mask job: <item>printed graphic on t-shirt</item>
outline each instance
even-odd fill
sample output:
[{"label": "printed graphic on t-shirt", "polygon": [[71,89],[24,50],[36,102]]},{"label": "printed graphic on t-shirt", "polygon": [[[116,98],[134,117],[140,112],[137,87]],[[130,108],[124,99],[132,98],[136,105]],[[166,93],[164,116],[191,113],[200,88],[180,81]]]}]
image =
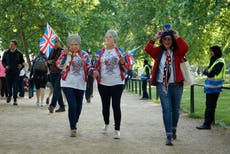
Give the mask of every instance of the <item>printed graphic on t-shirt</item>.
[{"label": "printed graphic on t-shirt", "polygon": [[75,57],[72,63],[72,72],[75,74],[80,75],[81,73],[82,68],[83,70],[83,61],[80,57],[76,56],[78,57]]},{"label": "printed graphic on t-shirt", "polygon": [[105,73],[108,73],[110,75],[115,74],[115,69],[119,66],[117,65],[118,61],[118,58],[112,54],[113,55],[109,54],[106,54],[104,58],[106,60],[104,61],[105,67]]}]

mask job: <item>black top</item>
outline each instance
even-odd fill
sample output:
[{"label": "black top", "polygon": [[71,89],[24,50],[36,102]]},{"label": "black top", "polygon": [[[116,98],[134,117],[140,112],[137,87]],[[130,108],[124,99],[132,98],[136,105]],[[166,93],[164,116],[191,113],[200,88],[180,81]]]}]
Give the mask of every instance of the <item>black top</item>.
[{"label": "black top", "polygon": [[204,70],[203,74],[206,75],[208,76],[206,77],[213,77],[221,72],[222,69],[224,65],[223,62],[218,62],[212,69],[209,73],[208,70],[208,68],[212,67],[210,66]]},{"label": "black top", "polygon": [[18,65],[21,64],[23,69],[24,66],[23,65],[24,61],[25,62],[23,58],[23,54],[17,49],[13,52],[9,50],[5,51],[3,55],[2,63],[4,67],[8,66],[10,68],[6,69],[6,74],[13,75],[19,75],[20,71],[20,69],[18,69]]},{"label": "black top", "polygon": [[50,60],[52,60],[52,64],[48,64],[49,69],[51,73],[60,73],[61,72],[61,68],[60,70],[56,65],[56,62],[60,55],[61,55],[62,49],[63,48],[56,48],[58,49],[53,49],[50,54],[48,58],[48,62]]}]

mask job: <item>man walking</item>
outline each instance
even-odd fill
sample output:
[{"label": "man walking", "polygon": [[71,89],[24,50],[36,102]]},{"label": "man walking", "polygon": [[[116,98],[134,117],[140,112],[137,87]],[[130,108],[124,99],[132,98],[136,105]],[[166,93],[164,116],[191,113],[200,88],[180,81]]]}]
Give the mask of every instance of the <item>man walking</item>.
[{"label": "man walking", "polygon": [[16,40],[11,40],[10,43],[10,48],[6,51],[4,52],[3,56],[2,63],[5,68],[6,72],[6,82],[8,94],[7,101],[8,104],[11,100],[12,95],[14,100],[13,106],[14,105],[18,105],[17,102],[17,100],[18,84],[20,71],[24,66],[23,65],[24,61],[25,62],[23,58],[23,54],[17,49],[17,45],[18,45]]}]

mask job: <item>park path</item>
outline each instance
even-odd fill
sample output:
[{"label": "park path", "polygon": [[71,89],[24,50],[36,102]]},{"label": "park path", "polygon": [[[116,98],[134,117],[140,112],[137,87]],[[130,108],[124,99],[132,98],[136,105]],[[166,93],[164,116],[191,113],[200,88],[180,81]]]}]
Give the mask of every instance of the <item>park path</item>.
[{"label": "park path", "polygon": [[178,129],[178,139],[174,142],[174,146],[164,146],[165,138],[160,105],[150,101],[145,101],[139,100],[139,96],[125,91],[122,97],[122,106],[121,140],[117,140],[113,139],[113,114],[111,111],[111,124],[108,134],[102,134],[101,130],[103,123],[101,112],[101,104],[99,95],[96,89],[94,89],[94,96],[91,103],[84,103],[83,108],[78,127],[78,134],[77,138],[73,138],[69,137],[69,126],[67,112],[50,114],[48,113],[47,106],[43,107],[35,107],[35,97],[29,100],[27,97],[18,99],[19,106],[13,106],[12,102],[8,105],[3,98],[0,101],[0,154],[225,154],[230,153],[230,131],[215,125],[211,130],[196,130],[195,126],[201,124],[202,120],[188,118],[184,113],[181,113]]}]

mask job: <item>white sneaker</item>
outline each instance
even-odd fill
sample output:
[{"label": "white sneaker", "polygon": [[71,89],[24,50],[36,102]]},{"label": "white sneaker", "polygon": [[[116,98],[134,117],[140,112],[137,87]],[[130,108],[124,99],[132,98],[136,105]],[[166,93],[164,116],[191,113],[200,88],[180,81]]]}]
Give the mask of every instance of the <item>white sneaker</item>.
[{"label": "white sneaker", "polygon": [[38,101],[37,103],[36,101],[36,106],[39,107],[40,106]]},{"label": "white sneaker", "polygon": [[114,137],[112,138],[116,139],[120,139],[120,131],[119,130],[115,130],[114,133]]},{"label": "white sneaker", "polygon": [[104,125],[104,127],[102,129],[102,133],[107,133],[109,125]]},{"label": "white sneaker", "polygon": [[42,101],[40,104],[40,107],[43,107],[44,106]]}]

